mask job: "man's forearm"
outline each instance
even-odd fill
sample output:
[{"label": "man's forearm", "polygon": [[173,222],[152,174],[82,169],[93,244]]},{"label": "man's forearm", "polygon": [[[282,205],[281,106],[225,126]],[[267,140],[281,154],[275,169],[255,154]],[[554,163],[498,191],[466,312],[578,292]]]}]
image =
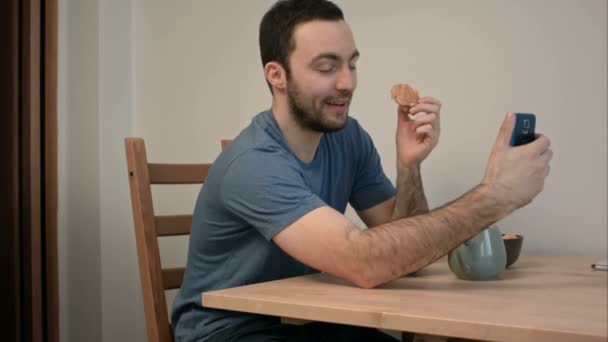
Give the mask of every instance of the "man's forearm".
[{"label": "man's forearm", "polygon": [[403,167],[398,168],[397,183],[397,193],[395,199],[395,203],[390,221],[394,220],[427,213],[429,212],[427,200],[423,188],[420,170],[419,166],[409,168]]},{"label": "man's forearm", "polygon": [[442,207],[425,214],[393,221],[368,230],[354,232],[351,237],[352,244],[356,258],[360,264],[361,278],[358,285],[366,287],[373,287],[417,270],[435,261],[466,240],[511,212],[515,208],[508,208],[493,197],[487,186],[480,185],[458,199]]}]

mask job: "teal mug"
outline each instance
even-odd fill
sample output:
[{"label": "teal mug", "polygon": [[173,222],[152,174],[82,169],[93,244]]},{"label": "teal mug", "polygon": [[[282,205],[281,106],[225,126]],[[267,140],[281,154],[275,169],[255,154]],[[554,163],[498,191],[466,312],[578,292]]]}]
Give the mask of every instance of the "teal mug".
[{"label": "teal mug", "polygon": [[496,226],[491,226],[465,242],[450,252],[448,256],[448,261],[450,269],[457,277],[467,280],[487,280],[494,279],[505,269],[506,263],[506,252],[499,228]]}]

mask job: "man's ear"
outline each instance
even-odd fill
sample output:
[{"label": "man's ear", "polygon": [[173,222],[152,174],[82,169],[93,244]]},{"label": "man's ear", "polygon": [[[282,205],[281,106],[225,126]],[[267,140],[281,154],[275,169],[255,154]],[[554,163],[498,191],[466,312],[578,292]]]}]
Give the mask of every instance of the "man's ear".
[{"label": "man's ear", "polygon": [[272,61],[267,63],[264,67],[264,72],[266,79],[271,85],[274,89],[275,88],[280,91],[284,90],[286,86],[286,71],[280,63]]}]

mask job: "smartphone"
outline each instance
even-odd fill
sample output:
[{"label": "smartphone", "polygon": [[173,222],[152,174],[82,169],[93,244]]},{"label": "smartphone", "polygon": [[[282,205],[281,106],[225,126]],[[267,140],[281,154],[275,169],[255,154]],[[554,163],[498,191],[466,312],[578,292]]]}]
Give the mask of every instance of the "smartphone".
[{"label": "smartphone", "polygon": [[513,146],[518,146],[526,144],[531,142],[535,140],[535,125],[536,119],[534,113],[515,113],[516,119],[516,123],[511,136],[510,145]]}]

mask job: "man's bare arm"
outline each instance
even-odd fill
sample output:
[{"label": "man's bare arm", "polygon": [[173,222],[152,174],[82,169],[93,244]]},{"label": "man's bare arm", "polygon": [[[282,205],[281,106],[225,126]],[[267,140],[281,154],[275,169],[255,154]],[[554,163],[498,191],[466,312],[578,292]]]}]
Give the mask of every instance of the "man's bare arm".
[{"label": "man's bare arm", "polygon": [[279,233],[274,238],[275,243],[293,257],[317,269],[349,280],[358,286],[368,288],[376,286],[417,270],[429,264],[444,255],[464,241],[513,210],[500,205],[483,186],[479,186],[452,203],[426,214],[394,221],[363,231],[359,230],[344,216],[328,207],[320,208],[309,213]]},{"label": "man's bare arm", "polygon": [[377,250],[364,258],[369,264],[361,269],[371,273],[362,277],[364,282],[362,287],[373,287],[418,270],[432,263],[443,256],[466,240],[510,213],[515,209],[499,202],[484,185],[480,185],[453,202],[427,213],[393,221],[360,234],[360,241],[352,246],[360,249],[355,252],[358,256],[365,254],[365,250]]},{"label": "man's bare arm", "polygon": [[356,212],[358,215],[369,228],[373,227],[398,219],[428,213],[429,211],[427,200],[423,188],[419,166],[412,168],[404,168],[398,171],[396,195],[390,199],[368,209]]},{"label": "man's bare arm", "polygon": [[[430,97],[420,98],[417,104],[412,107],[399,105],[398,110],[398,118],[396,139],[397,155],[397,179],[396,184],[397,192],[395,198],[358,213],[367,226],[371,227],[397,219],[426,213],[430,210],[423,189],[420,171],[420,164],[437,144],[439,137],[440,127],[439,116],[441,105],[438,100]],[[414,120],[410,119],[410,114],[415,115],[420,113],[426,113]]]},{"label": "man's bare arm", "polygon": [[393,220],[428,213],[429,209],[428,204],[423,188],[420,170],[419,166],[408,168],[403,168],[398,170],[396,199],[391,218]]},{"label": "man's bare arm", "polygon": [[431,263],[480,231],[518,208],[527,204],[542,191],[553,153],[549,148],[550,140],[540,134],[535,141],[527,145],[516,147],[509,146],[509,137],[514,125],[514,117],[509,113],[504,122],[489,160],[484,179],[481,184],[458,199],[428,213],[386,223],[372,229],[361,231],[340,213],[327,206],[311,211],[276,235],[273,239],[278,246],[293,257],[310,266],[351,281],[361,287],[373,287],[417,270]]}]

